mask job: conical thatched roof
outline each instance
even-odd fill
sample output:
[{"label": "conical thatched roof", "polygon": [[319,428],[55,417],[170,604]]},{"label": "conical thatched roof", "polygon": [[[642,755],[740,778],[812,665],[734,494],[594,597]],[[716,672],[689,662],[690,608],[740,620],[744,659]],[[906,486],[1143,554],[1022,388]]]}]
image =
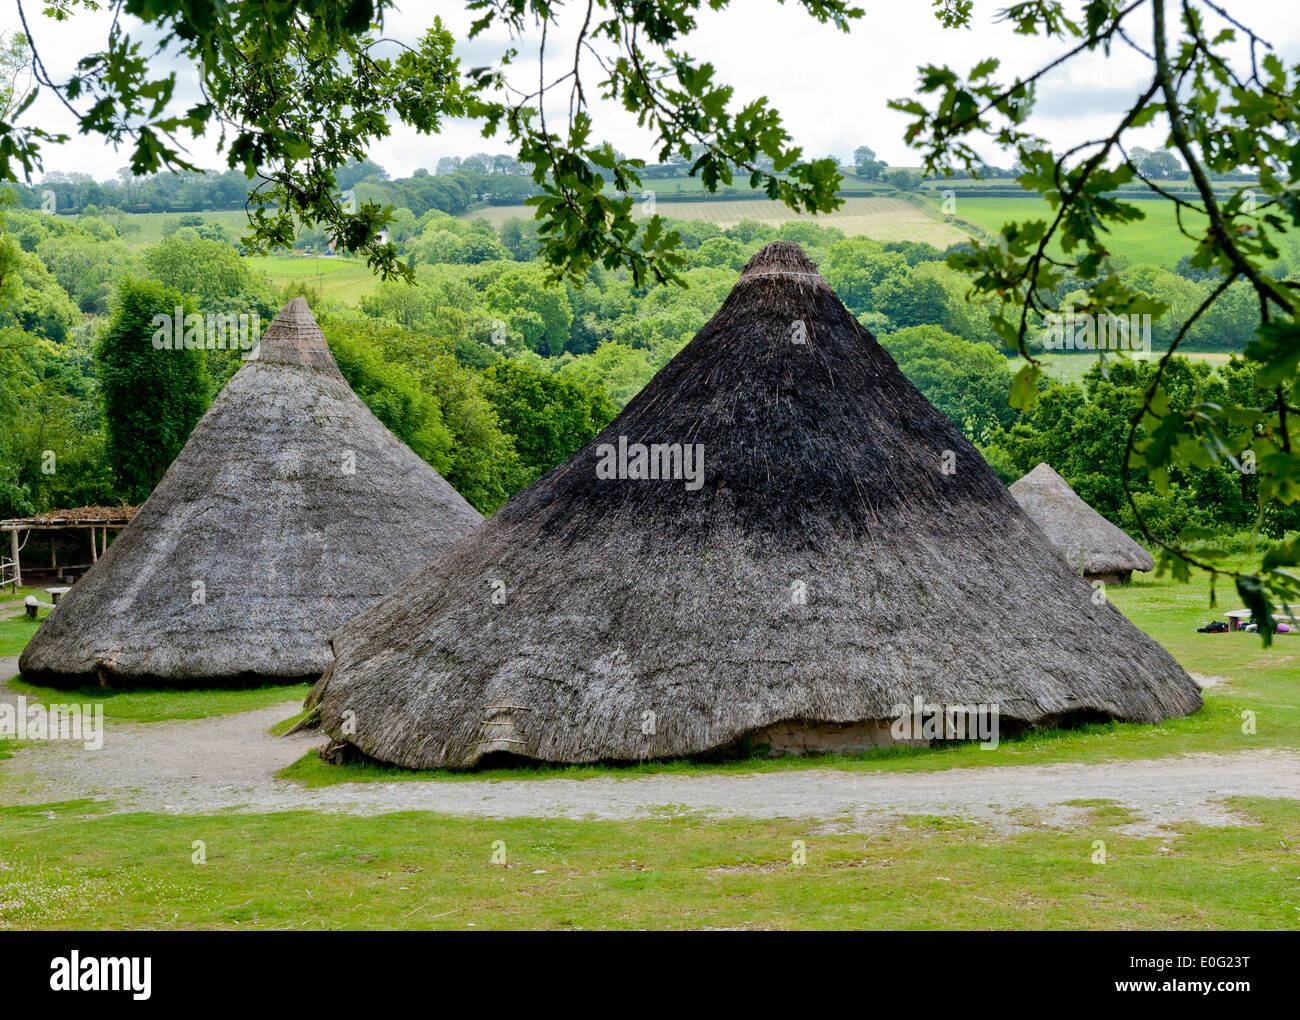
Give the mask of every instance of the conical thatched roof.
[{"label": "conical thatched roof", "polygon": [[443,478],[386,429],[346,384],[304,299],[296,297],[284,308],[250,357],[218,396],[150,497],[96,565],[79,581],[44,622],[19,661],[26,678],[65,685],[99,678],[108,684],[212,685],[317,678],[330,662],[328,635],[478,524],[482,518]]},{"label": "conical thatched roof", "polygon": [[[812,747],[855,739],[852,725],[890,719],[915,696],[948,706],[997,703],[1003,718],[1038,723],[1093,715],[1148,722],[1196,710],[1199,690],[1174,660],[1068,568],[971,445],[902,375],[888,354],[853,318],[796,245],[778,242],[753,257],[721,310],[601,434],[405,584],[408,594],[347,625],[332,638],[337,659],[313,691],[326,733],[376,759],[411,767],[468,766],[495,750],[557,763],[690,755],[799,729]],[[629,443],[703,445],[704,484],[599,477],[622,438]]]},{"label": "conical thatched roof", "polygon": [[1149,571],[1155,568],[1151,555],[1122,530],[1102,516],[1077,495],[1059,474],[1046,463],[1039,463],[1035,468],[1010,486],[1010,491],[1030,519],[1039,526],[1075,570],[1090,578],[1107,577],[1126,580],[1132,571]]}]

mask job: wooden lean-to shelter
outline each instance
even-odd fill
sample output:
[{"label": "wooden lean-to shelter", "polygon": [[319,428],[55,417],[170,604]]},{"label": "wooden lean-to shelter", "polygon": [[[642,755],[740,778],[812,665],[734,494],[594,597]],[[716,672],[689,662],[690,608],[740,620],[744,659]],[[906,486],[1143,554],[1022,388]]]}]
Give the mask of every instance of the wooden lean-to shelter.
[{"label": "wooden lean-to shelter", "polygon": [[304,299],[287,303],[253,353],[220,393],[150,497],[107,550],[46,619],[21,656],[20,667],[27,680],[49,684],[208,686],[315,680],[330,663],[329,633],[376,602],[405,577],[475,527],[482,518],[438,473],[389,432],[347,385]]},{"label": "wooden lean-to shelter", "polygon": [[310,697],[330,738],[376,760],[411,767],[468,767],[500,752],[540,762],[584,762],[689,756],[752,744],[792,750],[862,747],[891,739],[891,721],[920,699],[941,706],[997,706],[1002,722],[1034,726],[1103,718],[1152,722],[1193,712],[1202,704],[1198,688],[1171,656],[1071,571],[972,446],[905,378],[882,347],[849,313],[797,245],[776,242],[752,258],[720,311],[601,434],[404,584],[405,597],[387,600],[333,635],[335,660]]},{"label": "wooden lean-to shelter", "polygon": [[[74,578],[95,564],[107,548],[110,532],[119,532],[127,526],[136,511],[135,507],[122,505],[109,507],[93,506],[52,510],[22,518],[0,520],[0,535],[8,534],[8,555],[0,542],[0,588],[10,584],[15,590],[24,583],[24,568],[30,581],[39,576],[49,579]],[[87,562],[58,562],[56,539],[83,534],[88,533],[90,551]],[[26,569],[21,555],[28,542],[38,534],[48,538],[48,564],[38,559],[35,551],[29,551]]]},{"label": "wooden lean-to shelter", "polygon": [[1039,463],[1035,468],[1010,486],[1010,491],[1026,514],[1061,552],[1069,565],[1089,580],[1099,580],[1109,583],[1128,583],[1133,571],[1152,571],[1155,564],[1150,554],[1127,534],[1099,513],[1078,496],[1063,478],[1046,463]]}]

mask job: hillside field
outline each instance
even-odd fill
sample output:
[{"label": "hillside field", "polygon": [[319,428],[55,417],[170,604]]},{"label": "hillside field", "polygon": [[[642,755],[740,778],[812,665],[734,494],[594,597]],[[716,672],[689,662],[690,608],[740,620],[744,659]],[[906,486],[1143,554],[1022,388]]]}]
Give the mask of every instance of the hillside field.
[{"label": "hillside field", "polygon": [[[1100,355],[1090,352],[1078,353],[1048,352],[1042,356],[1044,373],[1049,377],[1065,382],[1081,383],[1085,374],[1097,360]],[[1216,364],[1226,364],[1231,358],[1231,353],[1194,351],[1184,351],[1180,350],[1180,355],[1191,361],[1204,361]],[[1008,358],[1012,373],[1019,369],[1021,363],[1018,355]],[[1149,356],[1150,360],[1158,360],[1161,355],[1161,351],[1154,351]],[[1112,364],[1116,359],[1116,355],[1109,355]],[[1147,360],[1139,354],[1137,360]]]},{"label": "hillside field", "polygon": [[277,287],[300,282],[314,289],[324,298],[346,304],[355,304],[363,297],[371,293],[378,284],[378,279],[362,259],[349,257],[283,254],[249,257],[250,264],[258,271],[266,274]]},{"label": "hillside field", "polygon": [[[1139,200],[1132,203],[1146,213],[1143,219],[1122,226],[1113,233],[1112,254],[1132,264],[1149,263],[1173,270],[1180,258],[1191,253],[1193,243],[1179,233],[1174,204],[1169,201]],[[965,198],[958,192],[955,197],[955,216],[974,223],[995,235],[1006,222],[1042,219],[1050,223],[1054,213],[1047,201],[1030,196],[1001,198]],[[1184,214],[1183,226],[1195,235],[1200,231],[1203,218]],[[1054,245],[1051,253],[1059,258],[1062,254],[1059,245]]]},{"label": "hillside field", "polygon": [[[697,202],[657,201],[655,211],[663,217],[687,220],[707,220],[726,230],[746,219],[776,226],[794,220],[802,220],[839,229],[849,236],[863,236],[882,241],[923,241],[941,250],[966,239],[969,235],[955,226],[942,222],[939,216],[902,199],[886,197],[848,197],[840,209],[828,214],[813,215],[797,213],[780,203],[763,199],[725,200]],[[530,206],[492,206],[465,213],[466,218],[487,218],[494,226],[511,217],[531,219],[534,211]]]},{"label": "hillside field", "polygon": [[[185,213],[132,213],[129,220],[140,227],[139,231],[127,234],[123,239],[128,246],[132,248],[155,244],[163,239],[163,230],[167,222],[179,219]],[[205,221],[218,223],[223,226],[233,241],[237,241],[248,229],[248,215],[242,208],[233,210],[207,211],[199,213]]]}]

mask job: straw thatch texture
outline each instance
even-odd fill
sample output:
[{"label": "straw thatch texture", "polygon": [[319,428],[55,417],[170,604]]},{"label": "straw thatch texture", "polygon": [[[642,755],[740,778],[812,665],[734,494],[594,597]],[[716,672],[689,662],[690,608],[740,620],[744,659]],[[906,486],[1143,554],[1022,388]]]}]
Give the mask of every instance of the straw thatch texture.
[{"label": "straw thatch texture", "polygon": [[75,585],[29,643],[19,663],[25,678],[63,685],[95,680],[114,685],[221,685],[317,678],[331,660],[327,635],[478,524],[482,518],[430,467],[385,428],[346,384],[305,301],[295,297],[269,327],[257,349],[218,396],[150,497],[97,564]]},{"label": "straw thatch texture", "polygon": [[[825,725],[887,720],[915,695],[943,705],[998,703],[1003,717],[1037,724],[1089,714],[1148,722],[1197,710],[1199,689],[1171,657],[1071,572],[969,443],[901,374],[890,357],[851,316],[796,245],[778,242],[753,257],[721,310],[599,436],[411,579],[402,593],[333,635],[336,660],[312,692],[326,733],[376,759],[409,767],[470,766],[497,750],[551,763],[638,759],[707,753],[787,722],[823,741]],[[681,482],[597,478],[601,443],[702,443],[706,482],[695,492]]]},{"label": "straw thatch texture", "polygon": [[1148,552],[1122,530],[1098,513],[1076,494],[1059,474],[1046,463],[1041,463],[1010,486],[1010,491],[1027,515],[1063,554],[1068,564],[1087,578],[1119,582],[1128,582],[1132,571],[1149,571],[1154,569],[1154,561]]},{"label": "straw thatch texture", "polygon": [[68,509],[56,509],[36,514],[26,518],[17,519],[37,524],[78,523],[91,523],[99,521],[107,521],[130,520],[139,508],[123,504],[118,506],[85,506]]}]

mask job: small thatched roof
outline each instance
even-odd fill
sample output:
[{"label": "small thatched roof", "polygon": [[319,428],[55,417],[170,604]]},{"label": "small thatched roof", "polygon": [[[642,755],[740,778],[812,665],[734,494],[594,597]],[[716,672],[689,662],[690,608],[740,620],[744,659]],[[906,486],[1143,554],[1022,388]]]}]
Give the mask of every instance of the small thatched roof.
[{"label": "small thatched roof", "polygon": [[1039,463],[1035,468],[1010,486],[1010,491],[1030,519],[1039,526],[1075,570],[1089,577],[1116,575],[1126,576],[1132,571],[1149,571],[1155,568],[1151,555],[1127,534],[1096,511],[1077,495],[1059,474],[1046,463]]},{"label": "small thatched roof", "polygon": [[344,381],[305,300],[296,297],[284,308],[250,357],[218,396],[150,497],[96,565],[73,587],[29,643],[19,663],[26,678],[40,682],[74,684],[98,679],[116,685],[152,684],[186,686],[315,679],[331,660],[327,636],[479,523],[481,517],[430,467],[381,424]]},{"label": "small thatched roof", "polygon": [[104,522],[113,523],[130,521],[139,508],[123,504],[116,506],[85,506],[67,509],[54,509],[26,517],[0,521],[0,525],[19,527],[30,524],[36,526],[53,526],[63,524],[70,526],[89,526]]},{"label": "small thatched roof", "polygon": [[[1174,660],[1066,566],[972,446],[904,377],[884,349],[858,324],[796,245],[777,242],[752,258],[721,310],[603,432],[407,582],[404,593],[334,634],[335,662],[313,691],[325,732],[376,759],[409,767],[469,766],[496,750],[554,763],[691,755],[729,747],[769,728],[889,720],[915,696],[945,706],[997,704],[1003,718],[1037,724],[1093,716],[1152,721],[1197,710],[1198,688]],[[602,477],[609,452],[622,444],[699,444],[704,450],[703,483]]]}]

